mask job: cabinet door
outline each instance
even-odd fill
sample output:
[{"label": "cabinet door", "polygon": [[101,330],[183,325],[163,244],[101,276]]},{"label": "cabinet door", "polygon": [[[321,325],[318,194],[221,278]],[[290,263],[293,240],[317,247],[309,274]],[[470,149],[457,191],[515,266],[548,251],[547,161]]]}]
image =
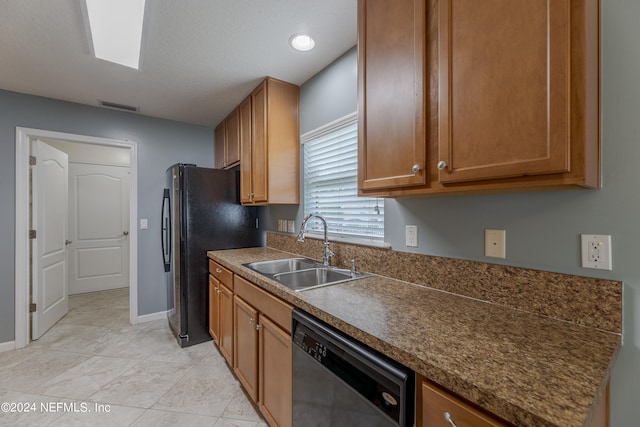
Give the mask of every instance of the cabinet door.
[{"label": "cabinet door", "polygon": [[219,308],[220,294],[220,284],[218,280],[214,277],[210,275],[209,278],[209,332],[213,339],[217,343],[219,343],[219,338],[220,312]]},{"label": "cabinet door", "polygon": [[260,328],[259,351],[259,391],[259,408],[271,426],[290,427],[292,423],[292,346],[290,334],[281,329],[261,313],[259,322]]},{"label": "cabinet door", "polygon": [[251,196],[252,190],[252,108],[251,96],[249,96],[238,107],[239,112],[240,148],[240,196],[242,204],[249,204],[253,201]]},{"label": "cabinet door", "polygon": [[257,402],[258,394],[258,332],[256,328],[258,312],[251,306],[235,295],[234,298],[234,371],[250,397]]},{"label": "cabinet door", "polygon": [[359,165],[358,176],[360,193],[380,189],[425,185],[427,178],[425,171],[427,146],[425,126],[426,89],[425,84],[426,40],[426,19],[425,0],[398,0],[392,1],[358,0],[358,38],[359,146]]},{"label": "cabinet door", "polygon": [[225,128],[226,136],[225,140],[226,144],[225,149],[225,168],[229,168],[238,164],[240,160],[239,155],[240,151],[239,146],[240,143],[239,112],[236,108],[227,118],[225,121]]},{"label": "cabinet door", "polygon": [[266,203],[268,199],[268,190],[267,185],[268,175],[267,164],[268,166],[267,151],[267,122],[268,94],[267,81],[265,80],[251,95],[252,122],[251,155],[251,173],[252,201],[255,203]]},{"label": "cabinet door", "polygon": [[233,293],[225,286],[221,283],[219,286],[219,310],[220,314],[219,335],[219,347],[220,351],[229,364],[233,365],[233,303]]},{"label": "cabinet door", "polygon": [[225,122],[223,121],[214,129],[214,144],[215,168],[220,169],[224,168],[225,160]]},{"label": "cabinet door", "polygon": [[570,0],[539,1],[523,0],[440,0],[439,5],[438,33],[439,41],[439,152],[438,165],[440,182],[449,183],[530,175],[568,172],[570,155],[570,39],[571,33]]}]

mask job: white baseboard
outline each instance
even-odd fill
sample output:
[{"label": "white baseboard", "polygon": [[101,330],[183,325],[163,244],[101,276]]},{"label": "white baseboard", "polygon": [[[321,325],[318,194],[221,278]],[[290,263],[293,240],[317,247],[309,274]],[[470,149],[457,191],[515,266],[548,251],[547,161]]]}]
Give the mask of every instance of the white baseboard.
[{"label": "white baseboard", "polygon": [[16,345],[15,341],[12,341],[8,342],[0,343],[0,352],[3,352],[12,350],[16,349]]},{"label": "white baseboard", "polygon": [[168,315],[168,311],[161,311],[163,312],[149,313],[151,314],[141,315],[137,317],[137,323],[142,323],[159,320],[166,319]]}]

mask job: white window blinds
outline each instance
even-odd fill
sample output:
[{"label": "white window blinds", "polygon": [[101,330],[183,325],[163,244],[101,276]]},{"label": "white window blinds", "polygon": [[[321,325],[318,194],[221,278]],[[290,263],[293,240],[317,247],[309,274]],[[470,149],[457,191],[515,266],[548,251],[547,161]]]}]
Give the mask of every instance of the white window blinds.
[{"label": "white window blinds", "polygon": [[[357,171],[358,167],[357,146],[357,114],[353,114],[302,136],[304,159],[304,204],[305,216],[309,214],[320,214],[326,219],[330,233],[348,237],[360,237],[381,241],[384,237],[384,202],[379,198],[357,197]],[[306,230],[323,232],[321,222],[314,219],[308,223]]]}]

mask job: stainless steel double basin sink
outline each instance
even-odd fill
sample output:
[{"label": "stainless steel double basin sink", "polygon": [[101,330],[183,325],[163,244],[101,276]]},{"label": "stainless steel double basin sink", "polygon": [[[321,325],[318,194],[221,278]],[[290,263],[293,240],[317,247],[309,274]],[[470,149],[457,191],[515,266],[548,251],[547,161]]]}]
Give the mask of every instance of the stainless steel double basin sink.
[{"label": "stainless steel double basin sink", "polygon": [[335,284],[370,276],[369,273],[360,272],[328,266],[322,264],[306,258],[289,258],[276,260],[247,263],[243,265],[261,274],[274,280],[295,291],[302,291],[324,286]]}]

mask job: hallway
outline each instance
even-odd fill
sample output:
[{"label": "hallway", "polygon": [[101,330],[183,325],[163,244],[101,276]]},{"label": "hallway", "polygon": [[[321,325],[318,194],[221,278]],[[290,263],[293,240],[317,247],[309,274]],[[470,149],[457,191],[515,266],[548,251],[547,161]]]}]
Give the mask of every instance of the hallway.
[{"label": "hallway", "polygon": [[178,346],[168,327],[166,319],[130,326],[128,288],[114,290],[70,296],[68,314],[38,340],[19,350],[0,353],[0,401],[3,405],[0,414],[0,425],[23,426],[165,426],[262,427],[267,426],[247,398],[228,366],[211,341],[183,349]]}]

